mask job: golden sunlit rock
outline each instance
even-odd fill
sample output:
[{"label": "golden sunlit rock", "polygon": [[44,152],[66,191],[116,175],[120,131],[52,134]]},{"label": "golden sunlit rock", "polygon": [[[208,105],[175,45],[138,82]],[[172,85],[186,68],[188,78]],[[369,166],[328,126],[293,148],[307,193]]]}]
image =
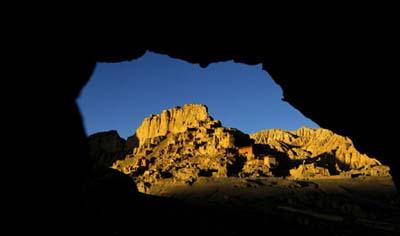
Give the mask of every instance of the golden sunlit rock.
[{"label": "golden sunlit rock", "polygon": [[158,114],[145,118],[135,134],[125,141],[119,137],[116,131],[105,132],[89,136],[92,157],[97,167],[106,165],[126,174],[131,175],[135,180],[139,189],[144,192],[160,180],[169,179],[174,182],[192,184],[200,177],[281,177],[291,177],[299,179],[322,178],[333,176],[340,176],[344,178],[355,176],[389,176],[389,167],[383,166],[380,162],[357,151],[350,139],[336,134],[326,129],[313,129],[304,127],[294,131],[286,131],[278,129],[263,130],[249,136],[236,129],[223,127],[220,121],[213,119],[208,113],[208,108],[202,104],[187,104],[182,107],[177,107],[165,110]]},{"label": "golden sunlit rock", "polygon": [[[375,159],[357,151],[350,139],[321,128],[313,129],[304,127],[294,131],[287,131],[278,129],[264,130],[248,135],[237,129],[223,127],[220,121],[214,119],[208,114],[207,107],[201,104],[188,104],[181,107],[171,108],[145,118],[136,132],[125,141],[114,131],[97,133],[89,137],[90,151],[94,169],[112,168],[123,177],[133,180],[130,187],[152,197],[164,197],[178,199],[195,205],[212,207],[219,206],[238,210],[249,209],[252,215],[261,210],[268,218],[267,223],[276,218],[279,223],[289,216],[288,225],[298,224],[302,228],[324,227],[332,222],[339,223],[339,227],[356,224],[364,230],[366,226],[384,231],[400,232],[386,212],[398,212],[398,199],[388,168]],[[107,183],[112,188],[115,173],[100,178],[102,184]],[[257,214],[249,221],[260,219]],[[383,199],[384,205],[376,199]],[[375,221],[378,217],[384,221]]]},{"label": "golden sunlit rock", "polygon": [[213,120],[208,114],[208,110],[206,106],[201,104],[186,104],[182,108],[178,107],[162,111],[160,114],[155,115],[145,118],[139,128],[137,129],[136,134],[139,141],[140,145],[143,145],[146,140],[160,136],[164,136],[170,133],[181,133],[185,131],[189,128],[193,128],[200,127],[202,123],[208,123],[210,126]]},{"label": "golden sunlit rock", "polygon": [[[256,144],[260,144],[267,145],[269,149],[281,153],[285,153],[290,160],[301,163],[298,171],[294,169],[289,172],[295,177],[324,176],[328,176],[334,174],[340,174],[344,175],[352,173],[365,174],[363,175],[385,176],[389,175],[389,168],[383,165],[377,160],[357,151],[352,142],[349,138],[338,135],[329,130],[320,128],[315,129],[303,127],[295,131],[286,131],[278,129],[262,130],[249,136],[254,139]],[[325,168],[326,170],[320,169]]]}]

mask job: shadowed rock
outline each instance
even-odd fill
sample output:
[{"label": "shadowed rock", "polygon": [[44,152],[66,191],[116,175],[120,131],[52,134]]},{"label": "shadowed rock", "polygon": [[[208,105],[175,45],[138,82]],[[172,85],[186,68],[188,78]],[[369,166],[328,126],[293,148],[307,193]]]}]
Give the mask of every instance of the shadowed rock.
[{"label": "shadowed rock", "polygon": [[89,153],[92,164],[94,169],[102,169],[110,167],[116,161],[124,158],[125,156],[124,150],[125,144],[125,140],[121,138],[115,130],[103,132],[96,133],[88,137],[89,149]]}]

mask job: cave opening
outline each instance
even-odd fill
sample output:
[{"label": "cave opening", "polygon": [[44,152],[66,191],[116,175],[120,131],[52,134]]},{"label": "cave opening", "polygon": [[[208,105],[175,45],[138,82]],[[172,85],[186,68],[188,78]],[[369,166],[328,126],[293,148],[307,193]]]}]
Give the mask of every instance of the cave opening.
[{"label": "cave opening", "polygon": [[[221,121],[223,126],[237,128],[247,134],[264,129],[280,128],[286,130],[295,130],[303,126],[318,128],[316,124],[305,117],[287,103],[282,101],[282,92],[260,65],[249,66],[230,61],[210,64],[205,69],[198,66],[152,53],[147,53],[142,57],[131,62],[111,63],[98,63],[91,79],[81,93],[78,102],[89,139],[94,134],[101,131],[116,130],[118,138],[123,137],[119,142],[112,142],[113,146],[126,147],[127,142],[141,142],[130,138],[141,125],[144,118],[170,108],[187,104],[207,104],[209,114],[214,118]],[[145,175],[174,181],[173,189],[154,188],[157,184],[144,181],[137,187],[142,192],[164,197],[175,197],[197,201],[206,199],[214,204],[222,204],[225,213],[230,211],[234,204],[242,204],[239,209],[244,206],[254,206],[246,200],[247,197],[242,190],[253,189],[262,194],[264,188],[284,188],[289,194],[281,192],[262,204],[270,205],[290,204],[279,209],[285,214],[289,212],[299,212],[299,207],[306,208],[304,215],[311,220],[318,214],[313,214],[323,209],[335,208],[335,204],[346,203],[351,209],[360,207],[367,210],[361,212],[339,209],[333,211],[346,217],[372,213],[370,205],[353,205],[355,199],[335,198],[332,202],[332,196],[322,194],[325,188],[333,187],[328,183],[313,181],[293,181],[282,178],[255,178],[263,172],[256,168],[250,174],[246,173],[234,177],[245,177],[244,180],[229,183],[232,187],[227,194],[214,194],[207,186],[216,186],[222,189],[225,184],[224,179],[233,168],[235,173],[240,172],[247,160],[242,160],[239,170],[236,170],[238,165],[232,165],[232,159],[217,155],[219,166],[212,165],[196,170],[198,156],[188,153],[186,157],[179,156],[168,158],[173,163],[181,163],[185,165],[167,170],[161,168],[159,172],[150,172],[149,166],[157,162],[153,149],[157,149],[161,142],[167,143],[158,154],[190,152],[195,148],[200,149],[208,143],[201,139],[189,148],[177,145],[181,140],[173,140],[157,135],[157,140],[153,139],[150,143],[145,143],[143,150],[144,157],[137,158],[131,153],[111,153],[119,165],[113,166],[123,173],[130,175],[135,166],[125,164],[136,159],[137,171],[130,176]],[[297,143],[286,144],[278,141],[274,147],[280,147],[271,151],[271,146],[261,146],[257,148],[267,150],[272,156],[263,160],[263,165],[270,165],[275,162],[276,157],[288,159],[288,149],[295,156],[308,157],[313,150],[302,150]],[[324,166],[338,150],[323,151],[310,160],[316,160],[316,167]],[[294,174],[302,173],[310,167],[302,160],[296,160],[298,168]],[[194,188],[198,187],[196,194],[189,194],[180,188],[181,182]],[[378,190],[391,196],[392,187],[387,186],[382,190],[379,185],[388,183],[378,181],[376,185]],[[299,133],[289,134],[288,139],[295,138],[307,132],[300,128]],[[263,219],[249,218],[249,225],[253,222],[264,223]],[[297,193],[310,190],[311,194],[299,197]],[[316,199],[323,199],[317,207],[310,203]],[[188,131],[201,133],[201,129],[190,127]],[[190,133],[182,138],[194,139]],[[350,173],[350,179],[355,176],[361,176],[356,173]],[[272,216],[268,213],[265,219],[271,220]],[[209,127],[220,127],[215,122]],[[343,190],[355,191],[347,186]],[[385,205],[386,209],[390,209],[392,205]],[[206,128],[206,134],[213,134]],[[208,177],[215,177],[211,183]],[[347,168],[346,162],[340,164]],[[199,215],[208,215],[210,211]],[[369,189],[374,185],[369,182]],[[125,154],[132,155],[125,158]],[[189,159],[195,161],[190,164]],[[318,224],[314,227],[323,227]],[[261,136],[259,140],[266,138]],[[299,227],[304,226],[300,222]]]},{"label": "cave opening", "polygon": [[[176,148],[172,147],[160,151],[159,155],[165,155],[172,152],[182,153],[186,150],[188,158],[195,156],[192,152],[201,150],[208,146],[215,130],[219,126],[239,130],[232,133],[235,140],[234,147],[249,145],[250,138],[240,137],[239,133],[251,134],[268,130],[280,132],[289,132],[297,130],[301,127],[318,128],[317,124],[308,119],[286,102],[282,101],[283,94],[281,89],[263,68],[261,64],[248,65],[231,61],[212,63],[205,68],[163,55],[149,52],[134,61],[115,63],[98,63],[90,81],[83,89],[78,101],[83,117],[83,122],[89,137],[91,151],[99,147],[103,150],[108,150],[109,155],[105,155],[97,151],[91,152],[92,162],[95,167],[116,167],[116,161],[123,160],[128,154],[128,158],[134,158],[133,150],[140,141],[137,135],[145,126],[145,119],[168,109],[174,109],[192,104],[205,104],[207,116],[219,121],[210,125],[205,131],[209,137],[209,140],[191,136],[202,132],[198,128],[205,125],[200,123],[193,127],[183,122],[174,126],[187,126],[188,134],[196,145],[187,149],[175,144]],[[243,158],[235,157],[228,161],[221,161],[221,165],[229,169],[238,169],[235,173],[239,174],[244,165]],[[157,131],[150,135],[157,136],[157,144],[153,138],[152,143],[146,145],[147,149],[142,151],[146,157],[151,155],[165,135]],[[285,167],[283,171],[274,171],[282,176],[288,175],[287,157],[280,155],[281,164],[278,168]],[[165,121],[161,120],[157,127],[153,124],[144,129],[159,130]],[[235,153],[233,147],[226,147],[224,152]],[[265,157],[261,153],[254,158],[260,161]],[[224,171],[214,176],[222,176],[233,171]],[[127,167],[126,171],[121,171],[127,174],[132,172],[132,167]],[[246,176],[251,176],[253,172],[239,175]],[[143,168],[139,168],[137,172],[144,173]],[[169,123],[178,118],[170,117]],[[201,172],[214,167],[199,170]],[[190,112],[201,112],[201,109]],[[125,149],[122,154],[118,150]],[[144,165],[145,160],[139,161]],[[150,162],[151,157],[146,161]]]}]

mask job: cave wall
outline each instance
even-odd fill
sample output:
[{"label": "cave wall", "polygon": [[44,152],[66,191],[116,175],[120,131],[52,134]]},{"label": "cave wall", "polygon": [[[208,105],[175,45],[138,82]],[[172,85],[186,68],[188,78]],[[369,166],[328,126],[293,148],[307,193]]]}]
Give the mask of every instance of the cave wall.
[{"label": "cave wall", "polygon": [[[26,92],[17,106],[13,105],[8,116],[18,122],[21,131],[12,140],[22,140],[18,135],[29,132],[29,136],[14,148],[25,164],[15,163],[9,166],[24,167],[19,170],[15,186],[24,186],[16,191],[22,199],[13,213],[31,224],[34,231],[54,233],[53,228],[74,232],[90,220],[84,211],[87,191],[81,184],[92,177],[88,156],[86,136],[78,106],[75,101],[92,74],[97,62],[118,62],[136,59],[149,51],[163,54],[205,67],[210,63],[230,60],[251,65],[262,63],[263,67],[283,89],[284,100],[321,126],[341,135],[350,136],[358,150],[376,158],[391,167],[394,180],[399,185],[399,160],[396,148],[396,137],[398,124],[396,79],[398,75],[398,41],[394,34],[394,28],[381,30],[381,25],[372,29],[366,23],[367,28],[359,32],[360,26],[349,27],[344,30],[325,27],[323,31],[299,30],[283,33],[266,27],[259,27],[260,33],[244,31],[236,28],[228,34],[220,28],[213,32],[203,31],[192,34],[197,28],[193,26],[191,34],[186,27],[172,31],[167,27],[159,27],[149,34],[132,26],[117,32],[101,25],[90,38],[83,34],[67,40],[63,40],[35,63],[37,77],[27,76],[22,79],[15,79],[17,91]],[[30,62],[43,52],[39,50],[29,55]],[[34,71],[26,70],[29,75]],[[107,193],[115,198],[114,193]],[[31,46],[40,49],[36,44]]]}]

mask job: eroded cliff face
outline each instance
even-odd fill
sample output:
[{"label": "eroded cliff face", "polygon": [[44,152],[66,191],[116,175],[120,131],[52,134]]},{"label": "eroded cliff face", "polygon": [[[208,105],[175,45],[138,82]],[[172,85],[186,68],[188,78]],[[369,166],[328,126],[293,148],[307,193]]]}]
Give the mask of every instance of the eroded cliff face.
[{"label": "eroded cliff face", "polygon": [[134,176],[140,190],[145,191],[146,188],[159,179],[164,178],[170,178],[176,181],[182,181],[188,183],[192,183],[200,176],[227,177],[237,174],[244,160],[238,155],[237,146],[246,145],[250,144],[252,141],[249,136],[236,129],[222,127],[221,122],[212,118],[208,113],[207,106],[200,104],[187,104],[182,107],[177,107],[165,110],[158,114],[145,118],[133,137],[137,138],[137,146],[128,151],[125,159],[118,161],[113,164],[114,168],[126,174],[130,174]]},{"label": "eroded cliff face", "polygon": [[185,131],[189,128],[194,128],[202,126],[204,124],[209,124],[214,123],[219,126],[218,121],[214,121],[212,117],[210,117],[208,113],[208,109],[205,105],[199,104],[185,104],[183,108],[177,107],[170,109],[164,110],[159,114],[148,117],[144,119],[144,120],[136,132],[136,135],[139,141],[139,145],[143,145],[146,140],[149,139],[161,136],[165,136],[170,133],[181,133]]},{"label": "eroded cliff face", "polygon": [[[356,175],[388,175],[388,167],[382,166],[380,162],[357,151],[349,138],[338,135],[326,129],[301,128],[295,131],[286,131],[278,129],[264,130],[253,134],[249,136],[236,129],[223,127],[220,121],[213,119],[208,113],[207,106],[200,104],[187,104],[182,107],[177,107],[165,110],[158,114],[145,118],[135,134],[125,141],[119,137],[116,131],[104,132],[90,136],[89,140],[93,160],[97,161],[97,166],[106,166],[111,167],[134,178],[140,191],[144,192],[160,179],[166,179],[191,184],[199,177],[227,177],[292,176],[298,178],[316,178],[337,175],[351,176]],[[244,154],[242,148],[250,150],[251,154]]]},{"label": "eroded cliff face", "polygon": [[303,165],[299,166],[298,170],[293,169],[290,174],[298,176],[302,173],[314,171],[318,175],[325,176],[335,174],[355,173],[371,175],[388,175],[389,170],[386,166],[382,166],[379,161],[357,151],[349,138],[338,135],[329,130],[320,128],[316,129],[303,127],[294,131],[286,131],[278,129],[263,130],[250,135],[254,140],[256,144],[266,145],[271,150],[275,152],[285,154],[292,162],[302,163]]}]

